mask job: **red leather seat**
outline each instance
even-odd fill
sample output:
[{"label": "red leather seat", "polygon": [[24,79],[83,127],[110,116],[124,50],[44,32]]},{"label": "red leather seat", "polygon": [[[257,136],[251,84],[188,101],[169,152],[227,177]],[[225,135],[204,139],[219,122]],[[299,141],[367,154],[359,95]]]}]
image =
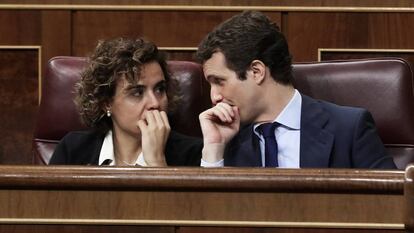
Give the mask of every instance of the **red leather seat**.
[{"label": "red leather seat", "polygon": [[338,104],[343,105],[362,107],[370,111],[376,123],[381,138],[390,155],[392,155],[397,166],[402,170],[409,163],[414,161],[414,112],[413,73],[410,66],[406,61],[396,58],[382,58],[376,59],[332,61],[316,63],[294,64],[295,87],[302,93],[317,99],[321,99]]}]

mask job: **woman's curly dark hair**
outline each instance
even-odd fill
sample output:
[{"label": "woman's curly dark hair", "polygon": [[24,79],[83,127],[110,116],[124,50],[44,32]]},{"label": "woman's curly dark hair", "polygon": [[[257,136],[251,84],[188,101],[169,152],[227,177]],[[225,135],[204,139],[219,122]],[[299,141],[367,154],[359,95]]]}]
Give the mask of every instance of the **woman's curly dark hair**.
[{"label": "woman's curly dark hair", "polygon": [[81,80],[75,85],[75,104],[77,105],[81,118],[85,125],[99,129],[105,132],[112,128],[112,122],[110,118],[106,117],[105,107],[112,99],[115,93],[117,80],[124,75],[129,83],[135,83],[139,77],[142,66],[146,63],[155,61],[159,63],[168,86],[167,93],[169,101],[169,106],[173,105],[177,98],[171,91],[176,88],[171,88],[172,82],[163,53],[160,52],[154,43],[141,39],[116,38],[111,40],[100,41],[88,61],[88,65],[81,75]]}]

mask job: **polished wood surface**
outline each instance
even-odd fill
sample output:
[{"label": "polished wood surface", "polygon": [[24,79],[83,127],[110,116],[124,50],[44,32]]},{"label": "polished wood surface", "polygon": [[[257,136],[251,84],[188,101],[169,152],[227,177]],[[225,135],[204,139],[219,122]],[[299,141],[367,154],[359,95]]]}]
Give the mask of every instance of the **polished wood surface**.
[{"label": "polished wood surface", "polygon": [[36,117],[38,102],[38,49],[32,48],[22,49],[0,48],[0,107],[1,111],[0,118],[0,163],[17,164],[23,163],[30,164],[32,160],[31,147],[31,142],[34,124]]},{"label": "polished wood surface", "polygon": [[167,168],[105,167],[83,166],[8,166],[2,165],[0,169],[0,188],[21,187],[46,188],[67,188],[77,189],[82,188],[97,189],[110,187],[114,189],[148,188],[163,189],[176,189],[221,190],[228,191],[230,186],[233,189],[249,191],[279,191],[306,192],[363,193],[390,194],[403,195],[403,171],[386,170],[325,169],[283,169],[261,168],[191,168],[187,167]]},{"label": "polished wood surface", "polygon": [[0,225],[0,232],[11,233],[173,233],[177,232],[175,227],[171,226],[147,226],[109,225],[66,225],[59,224],[55,225],[33,224],[9,224],[5,225]]},{"label": "polished wood surface", "polygon": [[339,48],[362,49],[409,49],[414,48],[414,25],[410,22],[414,22],[414,14],[364,13],[335,13],[299,12],[292,12],[288,14],[286,33],[293,56],[295,61],[305,61],[311,58],[317,58],[318,48]]},{"label": "polished wood surface", "polygon": [[[80,11],[73,14],[73,39],[72,49],[73,55],[80,56],[88,55],[96,45],[97,40],[122,36],[136,37],[143,36],[155,42],[158,46],[165,47],[197,47],[205,35],[212,30],[215,26],[239,12],[204,12],[200,16],[200,12],[194,11],[185,12],[143,11],[138,12],[134,11]],[[268,13],[274,22],[281,23],[281,16],[280,12]],[[174,50],[169,52],[174,54]]]},{"label": "polished wood surface", "polygon": [[414,232],[414,164],[412,164],[406,168],[405,179],[404,196],[405,194],[405,218],[406,228],[410,230],[410,232]]},{"label": "polished wood surface", "polygon": [[378,229],[345,229],[331,228],[327,229],[315,228],[257,228],[249,227],[251,228],[246,227],[242,228],[243,227],[231,227],[233,228],[225,227],[180,227],[178,233],[191,233],[195,232],[200,233],[218,233],[216,232],[225,233],[357,233],[402,233],[406,231],[402,230]]},{"label": "polished wood surface", "polygon": [[45,224],[128,225],[185,226],[258,227],[297,228],[382,229],[399,230],[403,229],[403,191],[404,173],[400,171],[341,170],[321,169],[247,169],[233,168],[215,169],[193,168],[115,168],[64,166],[22,166],[0,166],[0,224]]},{"label": "polished wood surface", "polygon": [[92,0],[62,0],[58,1],[52,0],[2,0],[1,4],[55,4],[59,5],[66,4],[72,5],[76,4],[83,5],[137,5],[135,6],[144,5],[158,5],[162,6],[169,5],[195,6],[199,5],[206,6],[297,6],[301,6],[340,7],[390,7],[394,8],[403,7],[413,7],[414,3],[406,0],[363,0],[365,1],[357,0],[329,0],[331,1],[315,0],[310,1],[308,0],[254,0],[256,1],[248,0],[98,0],[100,1]]}]

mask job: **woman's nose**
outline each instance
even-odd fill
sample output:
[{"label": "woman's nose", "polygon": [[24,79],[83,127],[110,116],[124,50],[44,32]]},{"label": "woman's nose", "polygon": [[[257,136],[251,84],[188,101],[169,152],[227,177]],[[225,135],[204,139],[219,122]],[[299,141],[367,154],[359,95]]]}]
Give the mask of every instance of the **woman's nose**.
[{"label": "woman's nose", "polygon": [[154,93],[150,93],[148,96],[148,100],[147,107],[148,105],[147,109],[152,110],[159,109],[160,107],[160,101]]}]

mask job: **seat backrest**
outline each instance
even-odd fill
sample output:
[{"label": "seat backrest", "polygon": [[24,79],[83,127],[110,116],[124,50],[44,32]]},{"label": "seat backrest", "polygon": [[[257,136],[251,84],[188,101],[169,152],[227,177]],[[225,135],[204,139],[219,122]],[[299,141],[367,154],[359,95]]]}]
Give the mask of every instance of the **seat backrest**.
[{"label": "seat backrest", "polygon": [[294,69],[295,87],[302,93],[317,99],[321,99],[341,105],[362,107],[370,111],[376,123],[381,138],[390,155],[392,155],[398,167],[402,169],[410,162],[414,162],[414,106],[413,83],[413,74],[410,66],[406,61],[396,58],[382,58],[376,59],[333,61],[314,63],[295,64]]},{"label": "seat backrest", "polygon": [[[56,146],[62,137],[70,131],[83,129],[87,128],[81,122],[75,105],[73,101],[74,95],[74,85],[80,78],[80,74],[87,64],[86,58],[82,57],[55,57],[48,62],[42,82],[41,99],[33,141],[33,162],[36,164],[47,164]],[[208,84],[205,82],[201,66],[196,63],[184,61],[169,61],[168,65],[172,78],[178,81],[178,85],[181,99],[176,110],[170,116],[170,123],[173,129],[185,134],[195,136],[201,136],[201,132],[198,120],[199,113],[210,105],[209,90]]]}]

